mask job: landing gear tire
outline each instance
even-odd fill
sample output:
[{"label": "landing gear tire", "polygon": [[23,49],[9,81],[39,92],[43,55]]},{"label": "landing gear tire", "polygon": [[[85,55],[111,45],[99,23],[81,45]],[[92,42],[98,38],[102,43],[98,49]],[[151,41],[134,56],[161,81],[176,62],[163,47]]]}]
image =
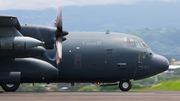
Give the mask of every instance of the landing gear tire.
[{"label": "landing gear tire", "polygon": [[120,90],[125,91],[129,91],[131,88],[131,82],[129,81],[120,81],[119,86]]},{"label": "landing gear tire", "polygon": [[9,92],[14,92],[19,88],[20,84],[2,84],[1,86],[4,91]]}]

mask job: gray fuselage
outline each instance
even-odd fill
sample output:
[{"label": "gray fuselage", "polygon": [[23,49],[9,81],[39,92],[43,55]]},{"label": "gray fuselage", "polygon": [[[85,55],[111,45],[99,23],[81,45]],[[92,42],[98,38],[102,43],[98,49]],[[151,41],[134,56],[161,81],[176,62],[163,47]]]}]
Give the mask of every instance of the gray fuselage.
[{"label": "gray fuselage", "polygon": [[[56,48],[47,50],[46,53],[40,56],[36,57],[37,58],[48,62],[58,69],[58,74],[57,78],[52,79],[47,82],[112,82],[125,80],[136,79],[134,80],[146,78],[162,72],[168,69],[168,61],[164,57],[154,54],[141,38],[131,35],[120,33],[116,33],[110,32],[108,35],[104,32],[69,32],[69,35],[66,36],[67,40],[62,43],[62,59],[59,65],[57,65],[55,60],[56,54]],[[56,28],[50,27],[49,28],[43,27],[30,26],[24,25],[20,31],[24,36],[27,36],[42,40],[53,45],[54,45],[52,41],[53,39],[52,35],[56,32]]]}]

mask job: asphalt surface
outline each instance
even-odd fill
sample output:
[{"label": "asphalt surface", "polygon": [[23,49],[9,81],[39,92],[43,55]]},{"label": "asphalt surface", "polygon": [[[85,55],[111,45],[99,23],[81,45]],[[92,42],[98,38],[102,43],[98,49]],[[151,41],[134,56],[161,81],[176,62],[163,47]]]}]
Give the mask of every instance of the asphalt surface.
[{"label": "asphalt surface", "polygon": [[131,92],[1,92],[0,95],[0,101],[180,101],[180,91],[155,91],[157,92],[152,91],[142,92],[143,91],[137,92],[129,91]]}]

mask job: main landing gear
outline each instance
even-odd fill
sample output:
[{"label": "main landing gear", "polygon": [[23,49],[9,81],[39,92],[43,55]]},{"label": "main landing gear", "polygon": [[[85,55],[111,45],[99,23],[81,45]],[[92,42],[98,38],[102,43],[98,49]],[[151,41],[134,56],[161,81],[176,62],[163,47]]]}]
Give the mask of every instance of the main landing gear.
[{"label": "main landing gear", "polygon": [[128,81],[120,81],[119,86],[120,90],[125,91],[129,91],[131,88],[131,83],[128,79]]},{"label": "main landing gear", "polygon": [[9,92],[14,92],[19,88],[20,84],[2,84],[1,86],[4,91]]}]

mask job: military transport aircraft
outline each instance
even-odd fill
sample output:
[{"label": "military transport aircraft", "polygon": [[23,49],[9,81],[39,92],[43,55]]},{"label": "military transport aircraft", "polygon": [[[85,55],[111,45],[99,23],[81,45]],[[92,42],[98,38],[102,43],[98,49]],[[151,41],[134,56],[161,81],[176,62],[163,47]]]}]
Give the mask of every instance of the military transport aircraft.
[{"label": "military transport aircraft", "polygon": [[[141,38],[131,35],[120,33],[116,33],[108,31],[106,32],[71,32],[69,33],[62,28],[62,14],[60,9],[57,19],[56,23],[56,27],[51,27],[35,25],[27,25],[29,24],[20,25],[18,20],[16,17],[7,15],[1,15],[0,18],[0,84],[4,91],[16,91],[21,83],[71,83],[72,87],[76,82],[87,83],[94,83],[101,84],[101,86],[106,86],[117,85],[119,80],[119,86],[120,90],[124,91],[128,91],[131,87],[131,82],[128,80],[137,80],[149,77],[157,74],[167,70],[169,66],[169,62],[165,57],[155,54]],[[67,35],[67,41],[65,37],[63,37]]]}]

